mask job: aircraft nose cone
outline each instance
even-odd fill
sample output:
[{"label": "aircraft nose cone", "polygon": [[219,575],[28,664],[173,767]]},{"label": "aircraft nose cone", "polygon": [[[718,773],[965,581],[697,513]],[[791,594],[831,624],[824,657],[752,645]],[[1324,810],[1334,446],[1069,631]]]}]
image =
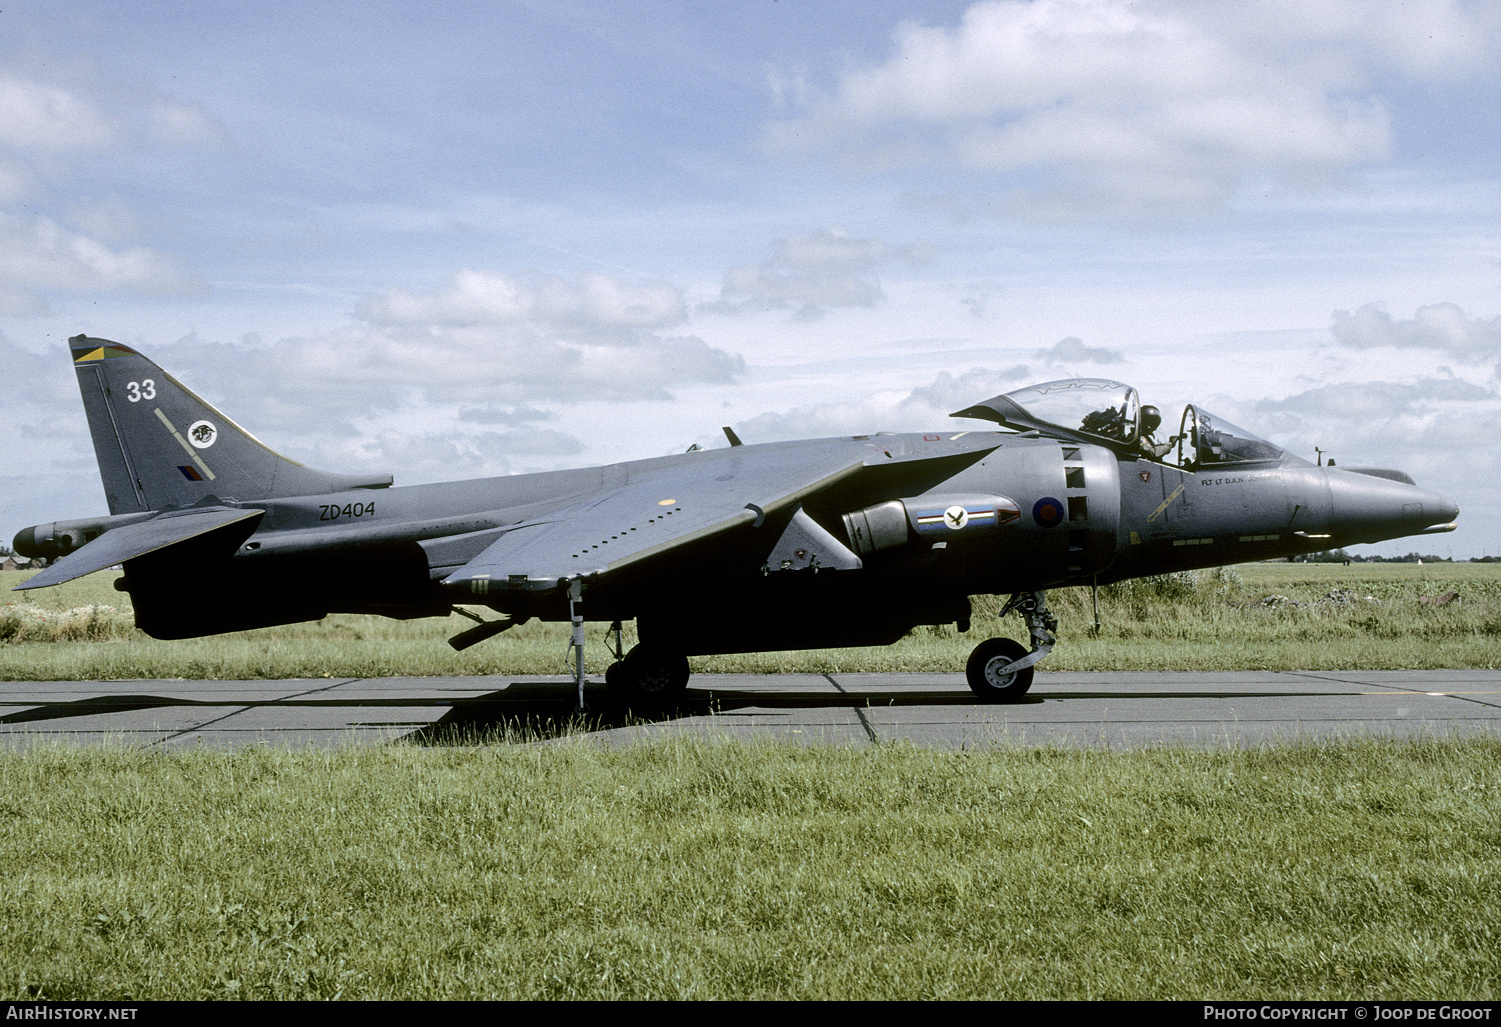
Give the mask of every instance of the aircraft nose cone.
[{"label": "aircraft nose cone", "polygon": [[1330,471],[1328,477],[1332,503],[1330,531],[1342,540],[1340,544],[1382,541],[1407,536],[1447,531],[1459,512],[1457,504],[1435,492],[1418,487],[1405,480],[1365,473]]},{"label": "aircraft nose cone", "polygon": [[1422,517],[1416,518],[1426,522],[1420,527],[1429,528],[1452,523],[1458,517],[1459,509],[1456,503],[1433,491],[1417,489],[1417,503],[1421,505]]}]

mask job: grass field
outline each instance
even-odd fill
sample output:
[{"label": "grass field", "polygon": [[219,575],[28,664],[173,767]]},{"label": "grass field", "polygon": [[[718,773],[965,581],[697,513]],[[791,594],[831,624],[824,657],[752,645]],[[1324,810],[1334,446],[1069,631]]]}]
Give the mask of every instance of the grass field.
[{"label": "grass field", "polygon": [[[1088,590],[1067,588],[1049,594],[1062,622],[1059,645],[1042,666],[1054,670],[1140,670],[1493,668],[1501,665],[1501,564],[1259,564],[1130,582],[1102,589],[1102,631],[1094,636]],[[114,572],[104,572],[38,592],[10,593],[25,573],[0,574],[0,680],[176,678],[225,679],[500,674],[565,674],[566,625],[530,623],[459,654],[443,641],[472,623],[459,617],[402,622],[377,617],[334,615],[317,622],[175,642],[154,641],[133,628],[128,595],[113,590]],[[997,633],[1025,637],[1019,617],[996,622],[997,598],[976,596],[972,631],[962,636],[951,627],[919,629],[892,647],[695,658],[697,671],[943,671],[961,669],[975,643]],[[590,666],[602,670],[607,661],[603,625],[590,625]],[[1419,600],[1458,591],[1461,600],[1440,607]],[[1293,602],[1265,606],[1267,595],[1283,595]]]},{"label": "grass field", "polygon": [[[1211,752],[1169,748],[1134,751],[993,748],[954,753],[897,745],[816,748],[674,739],[610,750],[576,737],[545,745],[493,737],[333,751],[156,752],[41,746],[0,756],[0,999],[391,998],[973,998],[1496,999],[1501,926],[1501,741],[1368,741]],[[1054,593],[1066,630],[1053,667],[1496,667],[1501,616],[1501,567],[1446,565],[1253,565],[1233,572],[1159,578],[1103,590],[1104,631],[1091,638],[1087,593]],[[561,672],[566,628],[531,624],[460,655],[442,641],[465,624],[349,618],[187,642],[154,642],[131,627],[128,602],[101,573],[0,609],[0,675],[11,678],[364,676],[397,673]],[[697,669],[957,669],[975,640],[994,632],[995,599],[979,599],[971,638],[923,628],[895,647],[696,660]],[[1418,601],[1452,591],[1463,598],[1441,606]]]},{"label": "grass field", "polygon": [[575,741],[540,747],[391,748],[296,754],[274,750],[173,753],[46,750],[1,759],[0,998],[380,998],[1496,998],[1501,924],[1501,742],[1487,741],[1289,746],[1248,752],[1020,750],[941,752],[898,746],[810,749],[673,740],[619,750]]}]

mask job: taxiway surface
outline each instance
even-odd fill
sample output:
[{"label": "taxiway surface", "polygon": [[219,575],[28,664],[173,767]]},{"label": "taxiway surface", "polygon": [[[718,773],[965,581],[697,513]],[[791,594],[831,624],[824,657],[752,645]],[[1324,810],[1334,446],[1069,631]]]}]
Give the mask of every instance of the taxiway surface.
[{"label": "taxiway surface", "polygon": [[495,737],[531,741],[578,730],[616,745],[678,732],[718,738],[768,737],[805,743],[862,745],[900,741],[939,747],[1056,744],[1118,748],[1159,744],[1235,746],[1294,739],[1501,736],[1501,671],[1417,671],[1040,673],[1024,703],[979,705],[959,674],[697,675],[676,711],[641,718],[612,700],[602,683],[591,683],[586,693],[590,708],[582,725],[574,714],[574,687],[565,679],[526,677],[413,678],[234,681],[0,682],[0,745],[13,749],[44,742],[169,748],[263,744],[303,747],[379,744],[402,738],[423,745]]}]

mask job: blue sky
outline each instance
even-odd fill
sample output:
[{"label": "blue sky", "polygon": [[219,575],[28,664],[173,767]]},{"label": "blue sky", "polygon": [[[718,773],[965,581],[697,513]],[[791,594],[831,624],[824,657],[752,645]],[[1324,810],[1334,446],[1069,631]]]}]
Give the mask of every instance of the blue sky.
[{"label": "blue sky", "polygon": [[1191,400],[1311,457],[1316,445],[1346,464],[1403,467],[1462,506],[1458,533],[1364,548],[1369,553],[1430,549],[1460,557],[1501,551],[1501,105],[1501,17],[1490,4],[1453,2],[865,2],[345,4],[118,4],[17,1],[0,8],[0,370],[11,387],[0,422],[0,532],[105,509],[63,339],[81,331],[137,346],[279,450],[330,471],[391,471],[400,484],[590,464],[723,444],[722,423],[751,440],[947,426],[946,412],[1029,382],[1086,374],[1128,380],[1167,412]]}]

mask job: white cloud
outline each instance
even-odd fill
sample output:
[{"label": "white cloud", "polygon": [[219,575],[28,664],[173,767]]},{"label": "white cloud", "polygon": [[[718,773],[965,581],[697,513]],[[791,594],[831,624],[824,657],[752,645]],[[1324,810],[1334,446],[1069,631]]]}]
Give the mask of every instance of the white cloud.
[{"label": "white cloud", "polygon": [[936,255],[936,248],[929,244],[911,244],[896,248],[877,238],[851,239],[845,231],[836,227],[780,239],[769,263],[775,266],[814,272],[843,272],[872,271],[895,261],[916,264],[926,263]]},{"label": "white cloud", "polygon": [[1120,352],[1103,347],[1087,347],[1080,338],[1070,336],[1061,340],[1052,347],[1036,351],[1037,358],[1052,364],[1068,364],[1081,362],[1106,364],[1123,362],[1125,358]]},{"label": "white cloud", "polygon": [[1501,353],[1501,317],[1486,319],[1467,316],[1462,309],[1453,303],[1443,302],[1417,308],[1413,319],[1395,320],[1381,304],[1367,303],[1353,314],[1347,311],[1334,311],[1330,331],[1342,345],[1357,349],[1387,347],[1421,349],[1448,353],[1461,358],[1492,359]]},{"label": "white cloud", "polygon": [[585,272],[573,283],[553,275],[516,276],[493,272],[464,270],[455,275],[448,287],[436,293],[415,293],[394,288],[379,296],[365,297],[357,311],[359,317],[377,325],[439,325],[452,327],[526,325],[558,329],[575,328],[611,330],[664,328],[684,321],[687,308],[681,290],[663,281],[629,285],[607,275]]},{"label": "white cloud", "polygon": [[1026,365],[1015,365],[999,371],[982,368],[974,368],[956,378],[946,372],[939,373],[931,384],[913,389],[901,405],[906,408],[925,407],[933,411],[952,412],[1030,383],[1033,376],[1032,369]]},{"label": "white cloud", "polygon": [[939,372],[930,384],[903,392],[899,390],[878,391],[843,401],[805,405],[782,411],[767,412],[741,422],[736,428],[743,439],[756,442],[872,433],[878,431],[919,431],[944,426],[950,413],[1027,383],[1032,379],[1032,370],[1024,364],[1002,369],[974,368],[956,378],[948,372]]},{"label": "white cloud", "polygon": [[38,293],[48,290],[87,291],[127,291],[150,294],[177,294],[197,292],[205,288],[202,282],[181,272],[170,257],[142,247],[114,249],[89,236],[66,230],[49,218],[16,216],[0,212],[0,309],[16,314],[37,313],[46,308]]},{"label": "white cloud", "polygon": [[225,139],[225,129],[198,104],[180,101],[138,84],[126,86],[101,80],[87,65],[33,57],[13,60],[0,70],[0,147],[29,159],[47,161],[148,143],[176,146],[205,144]]},{"label": "white cloud", "polygon": [[160,143],[179,146],[211,144],[221,142],[228,136],[223,127],[198,104],[180,102],[164,96],[152,95],[145,102],[142,118],[148,126],[151,138]]},{"label": "white cloud", "polygon": [[1142,215],[1213,210],[1252,179],[1296,187],[1325,185],[1390,156],[1392,137],[1386,103],[1374,90],[1383,73],[1437,81],[1490,72],[1499,24],[1489,5],[1446,2],[1205,4],[1183,0],[990,0],[970,6],[956,28],[904,23],[895,31],[892,56],[880,64],[846,70],[832,91],[809,101],[800,117],[767,125],[763,143],[774,152],[827,151],[846,164],[865,170],[930,163],[952,164],[989,174],[1023,207],[1046,216]]},{"label": "white cloud", "polygon": [[118,195],[100,199],[90,198],[79,200],[69,205],[68,212],[70,221],[85,232],[106,242],[120,243],[143,234],[145,227],[140,217]]},{"label": "white cloud", "polygon": [[1263,401],[1257,407],[1270,413],[1290,413],[1301,417],[1322,418],[1356,427],[1380,428],[1399,418],[1426,416],[1442,406],[1456,404],[1494,403],[1498,398],[1495,392],[1459,378],[1423,378],[1409,384],[1384,381],[1336,384],[1305,391],[1277,401]]},{"label": "white cloud", "polygon": [[[11,207],[24,198],[45,205],[50,191],[67,182],[73,164],[95,155],[143,145],[201,143],[223,134],[201,107],[176,101],[143,86],[119,87],[99,80],[87,65],[32,57],[13,58],[0,72],[0,203]],[[82,196],[64,204],[83,233],[66,229],[44,214],[0,209],[0,313],[35,314],[46,310],[45,294],[50,291],[87,292],[127,291],[154,294],[194,292],[205,288],[203,281],[181,272],[172,258],[145,247],[111,247],[142,230],[139,221],[117,196],[102,200]]]},{"label": "white cloud", "polygon": [[1298,0],[1263,0],[1255,5],[1233,4],[1217,5],[1214,13],[1230,37],[1241,39],[1246,47],[1298,53],[1323,61],[1334,71],[1357,62],[1427,81],[1454,81],[1497,70],[1495,43],[1501,20],[1494,4],[1478,0],[1322,0],[1317,4]]},{"label": "white cloud", "polygon": [[22,162],[0,155],[0,205],[10,204],[34,192],[37,187],[35,174]]},{"label": "white cloud", "polygon": [[88,505],[65,505],[46,510],[37,506],[38,497],[49,497],[67,487],[98,493],[98,506],[104,506],[96,461],[69,356],[64,346],[54,346],[39,354],[22,348],[0,333],[0,379],[8,384],[0,430],[0,450],[6,454],[0,473],[0,542],[10,543],[10,533],[33,521],[88,515]]},{"label": "white cloud", "polygon": [[744,441],[756,443],[814,438],[827,438],[885,431],[900,431],[908,427],[898,417],[890,396],[875,396],[849,402],[818,404],[762,413],[737,424],[737,432]]},{"label": "white cloud", "polygon": [[29,154],[67,153],[110,148],[122,142],[123,128],[118,118],[106,111],[100,103],[80,90],[56,83],[34,80],[12,71],[0,72],[0,145]]},{"label": "white cloud", "polygon": [[[1242,425],[1292,446],[1299,453],[1312,460],[1316,446],[1345,466],[1383,466],[1403,469],[1425,484],[1470,507],[1482,483],[1501,471],[1501,459],[1493,441],[1501,431],[1501,398],[1493,390],[1459,378],[1424,377],[1407,383],[1387,380],[1337,383],[1300,392],[1284,399],[1244,403],[1244,413],[1230,412]],[[1481,511],[1481,520],[1468,526],[1479,529],[1488,515]]]},{"label": "white cloud", "polygon": [[519,469],[516,462],[540,460],[546,464],[574,457],[584,452],[584,445],[574,436],[558,431],[527,428],[501,432],[457,433],[450,429],[435,432],[383,429],[340,437],[325,436],[315,440],[315,465],[347,472],[390,472],[402,483],[455,480],[508,474]]},{"label": "white cloud", "polygon": [[458,411],[458,420],[483,424],[501,424],[509,426],[520,426],[535,421],[556,419],[557,413],[526,406],[500,407],[489,404],[480,406],[464,407]]},{"label": "white cloud", "polygon": [[600,399],[617,401],[670,398],[673,386],[697,383],[729,383],[744,371],[743,360],[690,335],[662,334],[687,318],[682,290],[664,280],[630,284],[604,274],[586,272],[573,281],[550,275],[523,276],[468,270],[456,274],[444,288],[426,293],[395,289],[362,299],[355,313],[371,327],[340,340],[284,344],[312,377],[337,390],[343,382],[390,395],[419,388],[433,398],[487,404],[515,404]]},{"label": "white cloud", "polygon": [[540,330],[535,326],[493,327],[414,326],[355,330],[339,336],[285,340],[261,349],[197,344],[182,356],[229,395],[258,395],[276,421],[317,427],[325,417],[356,417],[376,411],[439,407],[454,403],[487,408],[596,400],[619,402],[671,399],[674,387],[705,383],[728,384],[744,373],[743,361],[692,336],[659,337],[645,332],[630,340],[614,338],[607,344],[579,341]]},{"label": "white cloud", "polygon": [[794,309],[800,319],[814,319],[833,307],[872,307],[885,297],[875,273],[889,264],[921,265],[934,259],[937,247],[923,242],[896,247],[876,238],[854,239],[838,227],[779,239],[772,256],[758,265],[735,266],[726,273],[719,300],[702,308],[718,313],[736,313],[750,309]]},{"label": "white cloud", "polygon": [[[671,400],[674,388],[733,383],[744,374],[744,360],[693,335],[666,333],[685,315],[681,291],[667,282],[633,285],[596,273],[575,279],[465,271],[431,292],[394,289],[361,300],[357,313],[366,323],[332,335],[283,339],[271,345],[218,344],[188,337],[154,357],[207,394],[222,397],[230,416],[245,396],[257,396],[256,420],[297,436],[299,445],[340,447],[345,459],[364,462],[374,454],[405,461],[388,440],[375,449],[350,448],[356,438],[375,437],[387,429],[420,438],[443,428],[463,450],[445,455],[454,468],[502,473],[513,456],[557,459],[579,453],[574,437],[534,426],[558,415],[549,405]],[[440,467],[439,453],[407,454]]]}]

